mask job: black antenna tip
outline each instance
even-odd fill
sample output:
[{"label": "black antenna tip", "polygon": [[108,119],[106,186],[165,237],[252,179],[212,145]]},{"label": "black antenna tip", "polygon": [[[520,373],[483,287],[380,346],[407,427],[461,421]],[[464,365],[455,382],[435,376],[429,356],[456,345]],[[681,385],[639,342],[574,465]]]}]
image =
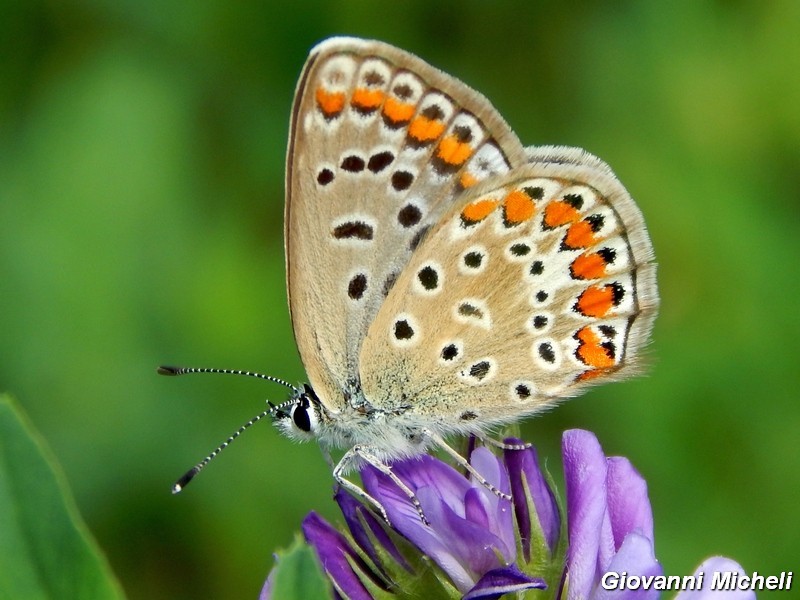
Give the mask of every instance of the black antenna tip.
[{"label": "black antenna tip", "polygon": [[170,376],[176,376],[181,374],[182,369],[178,367],[168,366],[159,366],[157,369],[157,373],[161,375]]},{"label": "black antenna tip", "polygon": [[172,489],[172,493],[175,494],[180,493],[197,474],[200,470],[199,466],[195,466],[182,476],[174,485]]}]

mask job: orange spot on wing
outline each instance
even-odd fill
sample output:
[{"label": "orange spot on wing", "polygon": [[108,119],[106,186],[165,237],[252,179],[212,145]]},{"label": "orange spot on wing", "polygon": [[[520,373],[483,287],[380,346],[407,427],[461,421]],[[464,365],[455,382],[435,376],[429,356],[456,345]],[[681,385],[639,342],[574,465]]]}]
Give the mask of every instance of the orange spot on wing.
[{"label": "orange spot on wing", "polygon": [[383,91],[379,89],[373,89],[359,88],[354,91],[351,102],[355,106],[364,109],[373,110],[379,107],[383,101],[384,97]]},{"label": "orange spot on wing", "polygon": [[464,163],[473,153],[473,149],[468,143],[459,141],[458,137],[449,135],[442,139],[437,148],[437,157],[451,165],[458,166]]},{"label": "orange spot on wing", "polygon": [[392,97],[388,97],[383,107],[383,113],[388,119],[394,123],[402,123],[410,121],[414,114],[415,106],[412,104],[403,103]]},{"label": "orange spot on wing", "polygon": [[459,181],[462,188],[468,188],[473,186],[478,183],[478,179],[473,175],[466,171],[461,174]]},{"label": "orange spot on wing", "polygon": [[345,94],[342,92],[329,92],[321,87],[316,90],[316,100],[318,105],[326,117],[334,116],[343,110],[345,99]]},{"label": "orange spot on wing", "polygon": [[598,318],[605,316],[614,304],[614,288],[610,285],[601,286],[593,285],[582,292],[578,299],[576,306],[579,312],[585,316]]},{"label": "orange spot on wing", "polygon": [[435,120],[429,119],[423,116],[418,116],[410,124],[408,132],[411,137],[420,142],[429,142],[438,138],[443,132],[446,126],[442,122]]},{"label": "orange spot on wing", "polygon": [[544,224],[551,229],[568,223],[574,223],[579,217],[579,212],[572,206],[565,202],[559,201],[555,201],[548,204],[545,209],[544,220]]},{"label": "orange spot on wing", "polygon": [[462,219],[468,222],[476,223],[484,219],[496,208],[499,203],[499,200],[489,199],[483,199],[471,203],[464,208],[461,213]]},{"label": "orange spot on wing", "polygon": [[564,241],[565,245],[571,248],[585,248],[591,245],[595,242],[594,232],[590,223],[584,220],[572,224],[567,232]]},{"label": "orange spot on wing", "polygon": [[[597,369],[604,369],[614,366],[615,362],[608,350],[601,345],[599,336],[588,326],[578,331],[576,336],[580,343],[577,349],[578,358],[584,363]],[[600,372],[595,375],[588,375],[587,378],[591,378],[600,374]],[[586,376],[587,372],[582,375]]]},{"label": "orange spot on wing", "polygon": [[609,369],[590,369],[580,374],[577,378],[578,381],[587,381],[598,378],[607,374]]},{"label": "orange spot on wing", "polygon": [[575,334],[575,338],[582,344],[590,344],[599,345],[600,337],[588,326],[584,326]]},{"label": "orange spot on wing", "polygon": [[511,224],[517,224],[525,221],[529,219],[533,216],[535,207],[534,203],[528,195],[522,191],[518,190],[514,190],[506,196],[504,203],[504,216],[506,221]]},{"label": "orange spot on wing", "polygon": [[571,264],[571,273],[574,279],[597,279],[605,276],[606,260],[600,254],[596,253],[589,254],[585,253],[577,257]]}]

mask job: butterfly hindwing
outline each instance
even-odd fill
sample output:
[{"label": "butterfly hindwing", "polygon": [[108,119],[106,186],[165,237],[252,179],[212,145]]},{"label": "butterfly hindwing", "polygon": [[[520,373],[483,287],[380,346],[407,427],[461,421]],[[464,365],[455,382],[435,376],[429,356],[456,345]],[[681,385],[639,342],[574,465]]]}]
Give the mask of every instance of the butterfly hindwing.
[{"label": "butterfly hindwing", "polygon": [[416,251],[371,326],[361,352],[361,378],[365,394],[375,405],[386,408],[406,407],[445,432],[477,430],[539,411],[561,398],[572,396],[588,384],[625,376],[633,370],[638,348],[646,341],[655,316],[657,301],[652,248],[639,210],[605,163],[579,149],[544,148],[530,151],[531,162],[464,194],[448,211]]}]

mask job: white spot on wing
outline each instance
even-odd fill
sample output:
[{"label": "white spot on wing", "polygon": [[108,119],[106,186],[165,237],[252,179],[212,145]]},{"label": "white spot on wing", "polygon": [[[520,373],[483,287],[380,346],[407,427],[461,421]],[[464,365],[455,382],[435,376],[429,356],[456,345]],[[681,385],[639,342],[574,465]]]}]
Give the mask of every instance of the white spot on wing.
[{"label": "white spot on wing", "polygon": [[403,349],[414,346],[420,342],[422,338],[422,332],[418,320],[412,315],[408,313],[400,313],[394,317],[391,321],[388,333],[391,345],[396,348]]},{"label": "white spot on wing", "polygon": [[534,400],[536,396],[536,386],[532,381],[526,380],[515,380],[509,386],[509,396],[512,402],[518,404],[525,404]]},{"label": "white spot on wing", "polygon": [[515,239],[506,244],[504,253],[506,260],[513,262],[524,262],[529,263],[536,254],[536,247],[532,239],[527,237]]},{"label": "white spot on wing", "polygon": [[[460,255],[458,263],[459,272],[465,275],[475,275],[481,273],[485,270],[490,259],[488,251],[485,246],[479,245],[471,245]],[[474,260],[471,256],[473,254],[477,254],[481,257],[479,266],[474,267],[468,266],[467,262],[468,258]]]},{"label": "white spot on wing", "polygon": [[554,339],[550,338],[543,339],[539,338],[533,343],[531,349],[533,360],[536,365],[544,370],[551,371],[557,370],[561,365],[563,357],[563,353],[561,347]]},{"label": "white spot on wing", "polygon": [[[421,264],[417,270],[413,279],[412,289],[415,293],[426,296],[433,296],[438,294],[442,291],[444,282],[444,270],[440,264],[434,261],[427,261]],[[425,287],[423,282],[430,280],[425,278],[430,276],[431,272],[435,274],[435,285],[429,289]]]},{"label": "white spot on wing", "polygon": [[319,76],[321,83],[328,92],[344,92],[351,88],[351,84],[356,68],[356,63],[354,59],[348,56],[342,55],[331,57],[328,61],[322,68]]},{"label": "white spot on wing", "polygon": [[419,107],[419,113],[432,106],[437,106],[443,114],[439,121],[446,123],[452,118],[454,111],[454,107],[447,97],[440,93],[435,91],[433,91],[425,95]]},{"label": "white spot on wing", "polygon": [[[532,314],[526,316],[524,326],[527,331],[535,336],[540,336],[546,334],[551,329],[553,321],[553,314],[546,311],[537,311]],[[536,327],[536,323],[540,324],[540,327]]]},{"label": "white spot on wing", "polygon": [[[414,75],[406,71],[398,73],[392,81],[388,92],[399,101],[408,104],[416,104],[420,99],[423,92],[423,86],[420,80]],[[405,97],[399,97],[395,91],[399,87],[405,87],[409,89],[410,94]]]},{"label": "white spot on wing", "polygon": [[489,142],[481,146],[472,158],[468,161],[466,169],[473,177],[480,181],[490,176],[507,172],[509,167],[502,153],[494,143]]},{"label": "white spot on wing", "polygon": [[471,363],[458,373],[458,377],[465,383],[472,386],[484,384],[493,379],[497,371],[497,363],[492,357],[485,357]]},{"label": "white spot on wing", "polygon": [[487,303],[483,300],[475,298],[465,298],[455,303],[453,307],[453,316],[456,321],[460,323],[478,326],[488,330],[491,329],[492,322]]},{"label": "white spot on wing", "polygon": [[[462,359],[464,352],[464,346],[463,341],[459,339],[448,340],[436,349],[438,363],[443,366],[448,366],[456,364]],[[445,358],[446,351],[451,345],[455,348],[456,354],[451,358]]]},{"label": "white spot on wing", "polygon": [[331,232],[342,226],[352,223],[363,223],[372,229],[372,239],[364,239],[357,237],[353,237],[337,238],[332,235],[328,239],[337,246],[351,246],[357,248],[363,248],[371,246],[377,234],[377,221],[372,217],[363,213],[352,213],[340,216],[334,219],[331,224]]}]

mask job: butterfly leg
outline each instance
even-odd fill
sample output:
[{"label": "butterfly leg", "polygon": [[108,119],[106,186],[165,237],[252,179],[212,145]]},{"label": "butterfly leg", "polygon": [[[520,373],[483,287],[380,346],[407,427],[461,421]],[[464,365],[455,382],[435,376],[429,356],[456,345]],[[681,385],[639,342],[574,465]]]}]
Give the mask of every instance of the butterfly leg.
[{"label": "butterfly leg", "polygon": [[480,437],[481,441],[485,444],[491,445],[497,448],[504,450],[512,450],[519,451],[526,450],[532,447],[532,444],[528,443],[514,444],[510,444],[503,441],[494,439],[489,437]]},{"label": "butterfly leg", "polygon": [[345,478],[342,473],[347,470],[348,464],[358,458],[374,467],[387,476],[401,489],[415,508],[424,524],[429,525],[416,494],[392,471],[390,467],[369,451],[368,447],[357,445],[346,452],[334,469],[333,476],[338,483],[357,497],[370,503],[378,509],[386,523],[392,525],[383,506],[378,501],[357,485]]},{"label": "butterfly leg", "polygon": [[442,437],[428,429],[424,429],[422,433],[453,458],[459,466],[463,468],[468,472],[482,485],[502,499],[510,500],[511,496],[503,492],[487,480],[461,455],[444,441]]}]

